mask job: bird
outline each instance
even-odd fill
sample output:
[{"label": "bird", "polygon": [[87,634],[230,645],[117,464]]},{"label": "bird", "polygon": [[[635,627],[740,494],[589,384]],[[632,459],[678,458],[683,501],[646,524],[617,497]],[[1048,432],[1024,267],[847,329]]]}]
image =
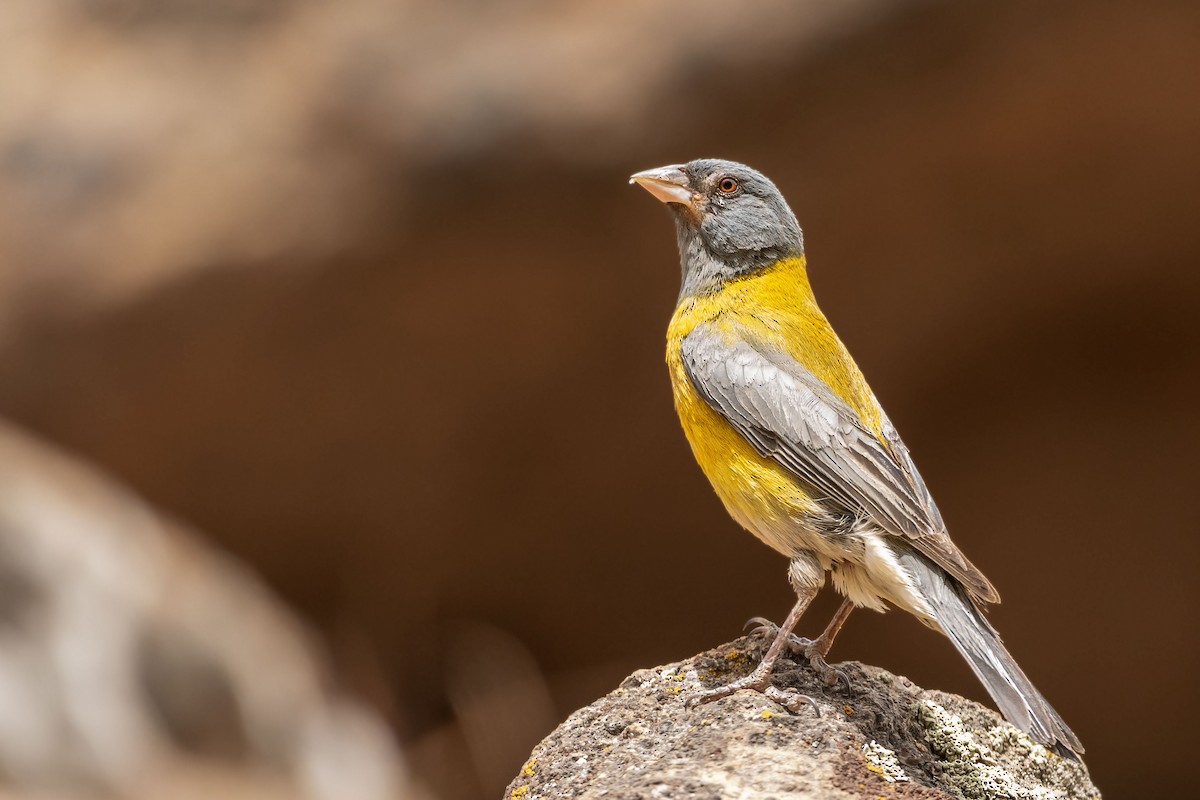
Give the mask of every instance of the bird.
[{"label": "bird", "polygon": [[[682,276],[676,307],[668,327],[666,357],[676,410],[696,460],[732,519],[788,559],[788,577],[798,601],[779,627],[757,618],[774,636],[760,664],[748,675],[694,697],[693,702],[708,702],[744,689],[757,690],[795,709],[795,698],[771,685],[771,670],[784,649],[804,655],[828,681],[837,678],[825,659],[839,630],[856,606],[881,611],[896,606],[950,639],[1008,720],[1054,753],[1075,760],[1085,751],[1079,739],[1021,670],[982,611],[1000,598],[994,586],[951,540],[942,517],[909,452],[851,356],[816,303],[809,280],[802,229],[779,189],[763,174],[743,164],[722,159],[700,159],[636,173],[629,179],[666,205],[674,219]],[[827,578],[845,599],[822,634],[812,641],[791,633]]]}]

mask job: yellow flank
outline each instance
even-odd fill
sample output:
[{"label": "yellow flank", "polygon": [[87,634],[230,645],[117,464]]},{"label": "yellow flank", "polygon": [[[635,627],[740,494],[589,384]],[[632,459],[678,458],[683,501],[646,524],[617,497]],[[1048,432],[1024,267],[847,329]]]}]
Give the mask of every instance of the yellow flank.
[{"label": "yellow flank", "polygon": [[778,551],[791,556],[798,548],[822,551],[821,542],[798,539],[797,521],[816,509],[813,501],[787,470],[773,460],[762,456],[696,392],[684,367],[680,351],[682,339],[700,323],[711,323],[727,335],[747,338],[754,344],[787,352],[855,410],[865,427],[880,436],[883,413],[855,363],[817,306],[808,281],[803,256],[786,260],[729,282],[716,294],[682,298],[668,328],[667,357],[677,412],[696,459],[732,517]]}]

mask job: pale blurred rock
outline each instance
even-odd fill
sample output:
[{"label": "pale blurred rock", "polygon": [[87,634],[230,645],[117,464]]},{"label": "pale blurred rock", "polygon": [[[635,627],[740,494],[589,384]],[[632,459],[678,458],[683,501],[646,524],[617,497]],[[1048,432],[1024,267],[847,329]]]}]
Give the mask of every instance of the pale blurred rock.
[{"label": "pale blurred rock", "polygon": [[320,650],[305,628],[254,577],[89,468],[5,425],[0,426],[0,717],[0,773],[10,789],[68,797],[249,797],[384,800],[414,797],[402,761],[384,722],[337,691]]}]

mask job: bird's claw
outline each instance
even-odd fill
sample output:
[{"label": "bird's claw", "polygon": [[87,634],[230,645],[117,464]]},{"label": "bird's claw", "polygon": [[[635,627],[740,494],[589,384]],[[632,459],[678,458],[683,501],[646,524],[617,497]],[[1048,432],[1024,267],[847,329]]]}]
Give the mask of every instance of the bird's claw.
[{"label": "bird's claw", "polygon": [[685,707],[690,709],[698,705],[705,704],[731,695],[740,690],[747,689],[765,693],[771,688],[769,670],[762,670],[761,665],[749,674],[721,686],[699,692],[688,697],[685,701]]},{"label": "bird's claw", "polygon": [[804,702],[811,707],[818,718],[822,715],[817,703],[812,697],[793,691],[784,691],[772,685],[767,687],[764,693],[768,698],[791,711],[791,712],[798,715]]},{"label": "bird's claw", "polygon": [[820,710],[814,698],[790,690],[786,691],[770,684],[770,672],[760,673],[758,669],[746,676],[719,687],[694,694],[685,699],[684,704],[689,711],[699,705],[708,703],[731,695],[744,689],[758,692],[794,713],[798,714],[806,702],[820,718]]},{"label": "bird's claw", "polygon": [[778,633],[778,627],[765,617],[757,616],[749,619],[743,626],[744,631],[749,629],[749,635],[756,636],[770,635],[772,637]]},{"label": "bird's claw", "polygon": [[[847,693],[853,693],[849,677],[844,671],[831,667],[824,658],[823,643],[820,639],[814,640],[792,634],[787,639],[787,646],[792,655],[804,657],[826,686],[832,687],[840,683],[845,685]],[[768,635],[773,637],[779,634],[779,627],[764,617],[756,616],[746,622],[744,629],[753,625],[749,635]]]},{"label": "bird's claw", "polygon": [[848,694],[852,694],[852,687],[849,677],[844,671],[830,666],[822,655],[810,646],[804,654],[809,660],[810,665],[827,687],[835,687],[839,682],[844,684]]},{"label": "bird's claw", "polygon": [[[772,638],[780,633],[778,625],[763,617],[756,616],[748,620],[743,627],[743,631],[753,625],[755,626],[748,633],[753,636],[768,636]],[[788,648],[794,654],[804,654],[804,649],[812,645],[815,641],[790,633],[788,640]]]}]

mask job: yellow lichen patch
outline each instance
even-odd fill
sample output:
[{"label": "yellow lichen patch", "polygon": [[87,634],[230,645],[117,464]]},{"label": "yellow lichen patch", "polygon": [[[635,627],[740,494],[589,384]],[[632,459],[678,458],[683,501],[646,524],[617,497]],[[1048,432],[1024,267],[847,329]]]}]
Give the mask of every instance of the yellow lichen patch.
[{"label": "yellow lichen patch", "polygon": [[530,758],[523,766],[521,769],[521,774],[526,777],[531,777],[534,775],[534,771],[536,764],[536,758]]},{"label": "yellow lichen patch", "polygon": [[521,786],[514,789],[510,794],[510,800],[522,800],[528,792],[529,788],[528,786]]},{"label": "yellow lichen patch", "polygon": [[763,709],[760,714],[761,718],[766,719],[770,719],[777,715],[769,709]]}]

